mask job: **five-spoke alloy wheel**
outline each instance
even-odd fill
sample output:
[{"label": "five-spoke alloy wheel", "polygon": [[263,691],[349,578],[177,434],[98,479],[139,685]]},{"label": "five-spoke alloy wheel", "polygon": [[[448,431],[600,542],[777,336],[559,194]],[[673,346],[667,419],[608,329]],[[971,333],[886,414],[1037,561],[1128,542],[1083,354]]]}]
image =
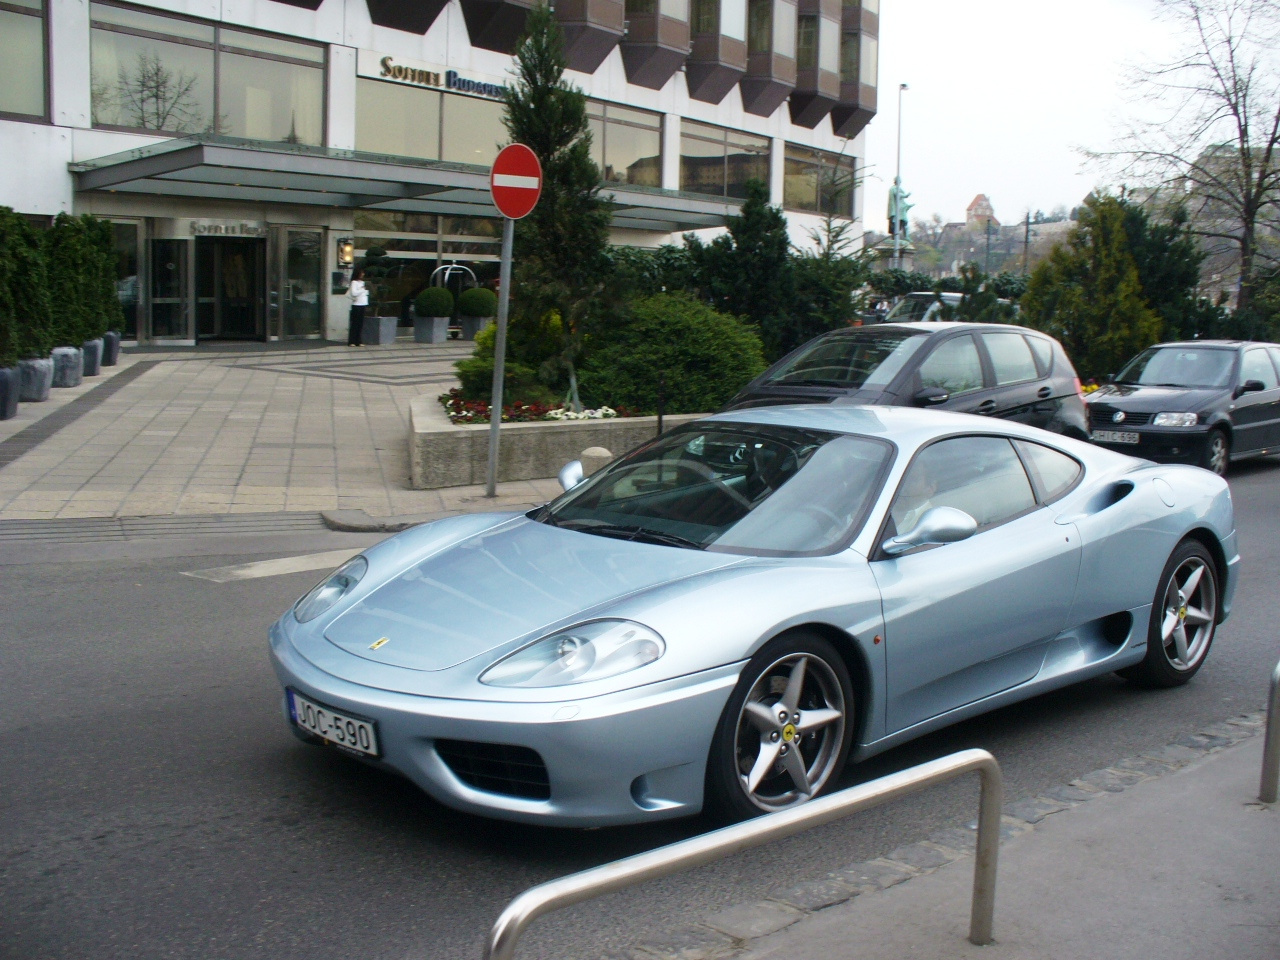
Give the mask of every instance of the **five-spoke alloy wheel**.
[{"label": "five-spoke alloy wheel", "polygon": [[708,766],[707,786],[710,804],[735,820],[787,808],[817,796],[832,782],[843,766],[853,734],[853,693],[848,670],[838,651],[825,639],[808,633],[790,633],[764,646],[744,670],[719,722]]},{"label": "five-spoke alloy wheel", "polygon": [[1186,683],[1201,668],[1212,642],[1219,609],[1218,577],[1214,560],[1202,544],[1193,540],[1184,540],[1174,551],[1165,567],[1153,603],[1146,656],[1141,663],[1122,672],[1124,676],[1147,687],[1171,687]]}]

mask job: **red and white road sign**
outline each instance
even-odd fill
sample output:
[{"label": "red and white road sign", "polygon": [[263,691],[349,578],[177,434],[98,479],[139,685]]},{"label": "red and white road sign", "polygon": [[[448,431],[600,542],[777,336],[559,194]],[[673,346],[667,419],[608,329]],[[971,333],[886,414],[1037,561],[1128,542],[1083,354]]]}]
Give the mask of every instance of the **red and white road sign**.
[{"label": "red and white road sign", "polygon": [[490,177],[490,187],[494,204],[503,215],[511,219],[520,219],[529,214],[537,204],[542,188],[542,172],[538,158],[528,146],[516,143],[508,146],[501,150],[494,162]]}]

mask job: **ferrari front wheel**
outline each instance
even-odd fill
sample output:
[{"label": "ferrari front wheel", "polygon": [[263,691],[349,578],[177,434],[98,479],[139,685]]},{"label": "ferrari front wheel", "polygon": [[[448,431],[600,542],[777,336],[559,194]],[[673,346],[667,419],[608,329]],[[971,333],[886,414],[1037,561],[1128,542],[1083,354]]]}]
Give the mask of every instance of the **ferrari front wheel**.
[{"label": "ferrari front wheel", "polygon": [[1185,540],[1174,550],[1163,571],[1153,603],[1149,629],[1146,655],[1140,663],[1122,673],[1126,678],[1146,687],[1171,687],[1185,684],[1201,667],[1211,647],[1217,620],[1219,597],[1218,578],[1214,560],[1202,544],[1194,540]]},{"label": "ferrari front wheel", "polygon": [[802,632],[781,637],[763,647],[745,667],[719,721],[708,764],[707,779],[708,805],[719,814],[737,820],[789,808],[817,796],[831,785],[845,763],[854,731],[854,696],[848,668],[836,648],[817,634]]}]

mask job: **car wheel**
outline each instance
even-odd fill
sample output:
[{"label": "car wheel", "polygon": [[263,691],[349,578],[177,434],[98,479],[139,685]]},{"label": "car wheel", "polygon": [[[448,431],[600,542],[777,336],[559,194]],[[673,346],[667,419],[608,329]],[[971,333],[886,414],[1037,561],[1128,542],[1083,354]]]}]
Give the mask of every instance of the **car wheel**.
[{"label": "car wheel", "polygon": [[1219,476],[1225,476],[1228,469],[1230,454],[1230,441],[1223,429],[1212,429],[1208,435],[1202,457],[1201,466],[1212,471]]},{"label": "car wheel", "polygon": [[1184,684],[1200,669],[1209,651],[1215,631],[1219,596],[1218,579],[1214,561],[1202,544],[1193,540],[1185,540],[1176,548],[1165,567],[1154,599],[1149,627],[1146,657],[1139,664],[1122,672],[1123,676],[1142,686],[1167,688]]},{"label": "car wheel", "polygon": [[854,697],[849,672],[839,652],[827,640],[808,632],[796,632],[770,642],[754,656],[743,671],[721,717],[709,756],[707,778],[708,808],[732,821],[793,807],[820,794],[835,780],[845,761],[854,732]]}]

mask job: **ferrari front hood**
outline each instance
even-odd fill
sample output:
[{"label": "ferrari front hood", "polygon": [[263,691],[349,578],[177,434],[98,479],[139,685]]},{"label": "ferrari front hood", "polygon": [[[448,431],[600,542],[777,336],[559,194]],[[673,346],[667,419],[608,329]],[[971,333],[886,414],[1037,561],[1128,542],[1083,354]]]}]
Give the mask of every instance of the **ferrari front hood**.
[{"label": "ferrari front hood", "polygon": [[523,518],[474,535],[421,561],[374,590],[333,621],[324,632],[329,641],[349,653],[377,663],[419,671],[442,671],[516,639],[535,639],[541,631],[583,616],[584,620],[603,604],[657,585],[741,562],[742,556],[627,541],[554,527]]}]

